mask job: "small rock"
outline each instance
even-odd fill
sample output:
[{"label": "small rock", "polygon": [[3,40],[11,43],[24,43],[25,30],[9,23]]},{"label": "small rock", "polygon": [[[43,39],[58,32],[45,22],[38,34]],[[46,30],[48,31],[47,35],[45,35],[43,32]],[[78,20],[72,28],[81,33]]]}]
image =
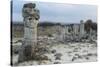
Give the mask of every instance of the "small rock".
[{"label": "small rock", "polygon": [[90,60],[88,59],[90,58],[86,57],[87,60]]},{"label": "small rock", "polygon": [[79,55],[78,58],[82,59],[82,56]]},{"label": "small rock", "polygon": [[90,53],[88,54],[87,55],[87,56],[91,56],[94,55]]},{"label": "small rock", "polygon": [[12,49],[14,50],[12,50],[13,54],[18,54],[20,47],[21,46],[16,45],[11,47],[13,48]]},{"label": "small rock", "polygon": [[51,53],[56,53],[56,50],[52,50]]},{"label": "small rock", "polygon": [[55,60],[61,60],[61,58],[60,57],[56,57]]},{"label": "small rock", "polygon": [[54,62],[54,64],[60,64],[60,62]]},{"label": "small rock", "polygon": [[71,54],[73,52],[69,51],[68,54]]},{"label": "small rock", "polygon": [[77,57],[73,57],[72,60],[73,62],[76,58],[77,60]]},{"label": "small rock", "polygon": [[79,54],[75,54],[75,56],[79,56]]},{"label": "small rock", "polygon": [[81,59],[83,57],[79,55],[80,54],[75,54],[76,57]]},{"label": "small rock", "polygon": [[55,54],[56,57],[61,57],[63,55],[60,53]]},{"label": "small rock", "polygon": [[78,48],[76,48],[72,51],[74,52],[78,52]]}]

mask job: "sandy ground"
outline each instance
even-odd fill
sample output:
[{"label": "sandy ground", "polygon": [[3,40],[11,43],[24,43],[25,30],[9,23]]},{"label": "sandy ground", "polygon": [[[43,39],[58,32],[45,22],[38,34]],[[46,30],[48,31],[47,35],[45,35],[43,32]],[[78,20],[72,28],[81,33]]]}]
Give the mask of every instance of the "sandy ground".
[{"label": "sandy ground", "polygon": [[[78,63],[83,62],[93,62],[97,61],[97,43],[83,43],[79,42],[81,43],[68,43],[64,44],[60,43],[58,44],[54,44],[51,48],[50,46],[50,50],[51,52],[44,55],[49,56],[47,57],[51,60],[43,61],[39,62],[41,61],[33,61],[35,60],[31,61],[24,61],[26,62],[16,64],[18,61],[18,54],[14,54],[13,57],[13,64],[18,65],[40,65],[44,64],[42,65],[51,64],[61,64],[65,63],[63,64],[67,63],[71,63],[75,62],[73,63],[80,62]],[[13,45],[19,45],[20,47],[21,43],[22,42],[15,42],[17,43],[13,43]],[[14,41],[17,40],[16,38]]]}]

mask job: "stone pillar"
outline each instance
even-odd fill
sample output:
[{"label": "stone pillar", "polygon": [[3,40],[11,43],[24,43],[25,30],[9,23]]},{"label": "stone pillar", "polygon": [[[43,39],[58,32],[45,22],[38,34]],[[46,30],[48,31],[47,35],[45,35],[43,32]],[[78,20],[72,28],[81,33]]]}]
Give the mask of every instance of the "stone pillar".
[{"label": "stone pillar", "polygon": [[22,15],[24,20],[23,19],[24,25],[24,39],[21,49],[19,53],[19,57],[18,61],[20,62],[31,59],[31,58],[33,54],[31,54],[35,52],[34,51],[36,47],[35,47],[37,44],[37,25],[39,22],[39,10],[35,8],[36,6],[36,4],[34,3],[26,3],[28,4],[24,4],[22,11]]},{"label": "stone pillar", "polygon": [[74,34],[77,35],[78,35],[78,31],[79,29],[78,25],[74,24],[74,28],[73,26],[74,30]]},{"label": "stone pillar", "polygon": [[66,27],[65,25],[62,29],[62,41],[64,41],[66,36]]},{"label": "stone pillar", "polygon": [[65,32],[68,36],[69,33],[68,30],[68,26],[65,26]]},{"label": "stone pillar", "polygon": [[89,38],[91,42],[93,39],[93,33],[92,35],[93,31],[91,27],[90,30]]},{"label": "stone pillar", "polygon": [[83,21],[80,21],[80,33],[79,37],[82,38],[83,37],[85,32],[84,29],[84,25]]}]

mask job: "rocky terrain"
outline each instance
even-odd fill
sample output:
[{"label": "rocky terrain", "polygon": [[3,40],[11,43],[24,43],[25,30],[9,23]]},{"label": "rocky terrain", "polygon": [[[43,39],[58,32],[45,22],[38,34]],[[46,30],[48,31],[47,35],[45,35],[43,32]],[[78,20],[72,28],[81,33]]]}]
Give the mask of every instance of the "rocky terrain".
[{"label": "rocky terrain", "polygon": [[12,43],[13,47],[13,64],[16,65],[20,66],[21,65],[40,65],[44,64],[42,65],[47,64],[59,64],[66,63],[81,62],[93,62],[97,61],[97,45],[96,41],[94,42],[74,42],[60,43],[61,42],[57,43],[56,42],[51,44],[50,42],[47,46],[49,47],[48,52],[45,53],[45,54],[48,58],[48,60],[43,60],[39,61],[33,60],[27,61],[20,63],[18,63],[18,52],[20,48],[23,38],[16,38],[14,39],[13,40],[13,45]]},{"label": "rocky terrain", "polygon": [[[36,31],[38,31],[37,36],[38,36],[37,40],[39,48],[40,47],[46,47],[41,49],[40,48],[40,53],[45,55],[44,60],[40,60],[42,59],[40,57],[39,60],[34,60],[34,59],[27,61],[22,62],[18,62],[19,53],[20,49],[22,49],[21,47],[22,43],[24,40],[23,36],[24,34],[24,28],[23,24],[14,24],[12,28],[12,42],[11,40],[12,44],[11,43],[12,47],[12,64],[15,66],[20,66],[24,65],[22,66],[29,65],[38,65],[59,64],[67,63],[86,62],[93,62],[97,61],[97,29],[92,25],[93,28],[92,33],[90,28],[86,28],[89,27],[85,25],[86,27],[85,31],[83,30],[85,34],[83,37],[80,37],[79,34],[79,30],[78,33],[75,29],[75,28],[78,29],[76,25],[74,29],[74,26],[72,25],[68,25],[69,29],[68,29],[62,25],[58,24],[49,24],[49,25],[48,27],[48,23],[43,23],[38,26],[38,30]],[[65,33],[63,32],[67,32],[67,34]],[[79,27],[82,29],[84,28]],[[88,25],[90,25],[89,23]],[[87,34],[86,32],[87,30]]]}]

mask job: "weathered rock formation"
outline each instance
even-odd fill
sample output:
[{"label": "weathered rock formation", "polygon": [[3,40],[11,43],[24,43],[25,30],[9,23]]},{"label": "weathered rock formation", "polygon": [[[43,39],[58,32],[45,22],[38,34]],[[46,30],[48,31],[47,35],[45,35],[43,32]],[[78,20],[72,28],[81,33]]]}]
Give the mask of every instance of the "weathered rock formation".
[{"label": "weathered rock formation", "polygon": [[39,10],[35,8],[36,6],[36,4],[34,3],[26,3],[28,4],[24,4],[22,11],[22,13],[24,24],[24,40],[21,47],[19,54],[19,58],[18,61],[20,62],[30,60],[35,59],[35,56],[38,56],[35,54],[39,54],[35,52],[38,50],[37,45],[37,25],[39,22]]}]

